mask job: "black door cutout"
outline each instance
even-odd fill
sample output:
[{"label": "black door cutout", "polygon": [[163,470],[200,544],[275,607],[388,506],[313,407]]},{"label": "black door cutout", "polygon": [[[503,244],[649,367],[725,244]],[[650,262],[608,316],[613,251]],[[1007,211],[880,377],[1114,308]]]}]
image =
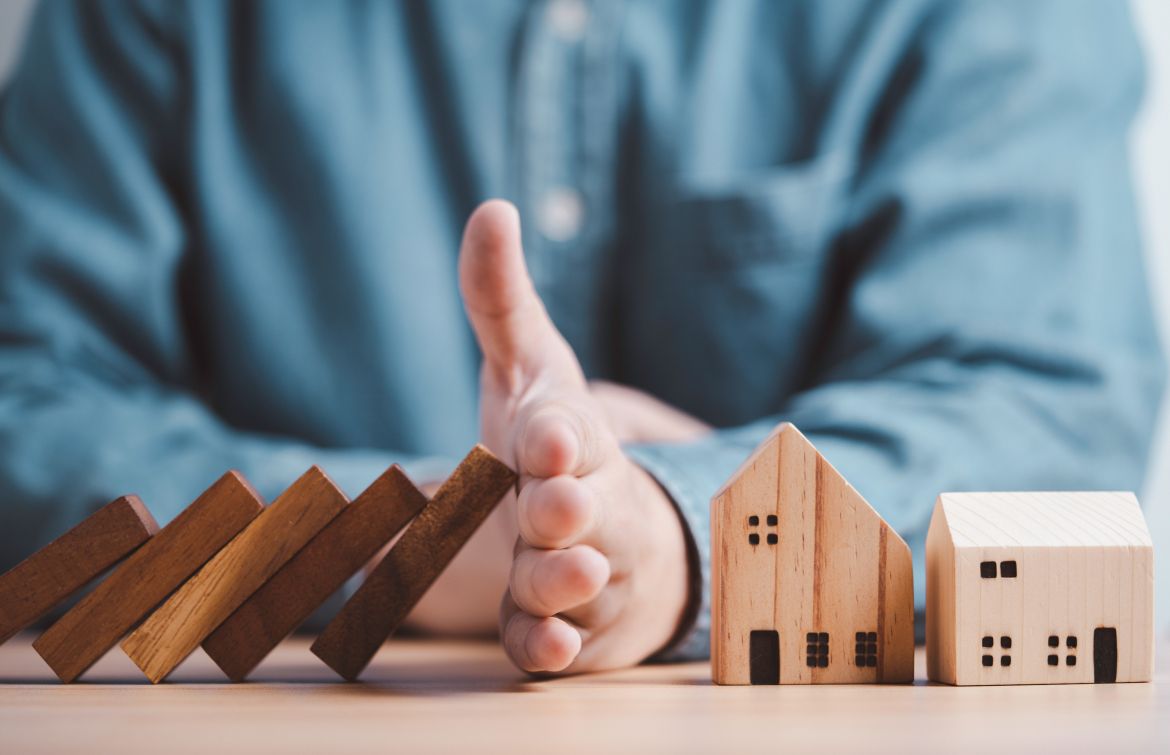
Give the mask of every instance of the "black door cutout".
[{"label": "black door cutout", "polygon": [[750,680],[752,685],[779,685],[779,672],[780,668],[779,653],[779,639],[777,630],[752,630],[750,634]]},{"label": "black door cutout", "polygon": [[1112,683],[1116,682],[1117,666],[1117,633],[1115,628],[1095,628],[1093,639],[1094,667],[1094,683]]}]

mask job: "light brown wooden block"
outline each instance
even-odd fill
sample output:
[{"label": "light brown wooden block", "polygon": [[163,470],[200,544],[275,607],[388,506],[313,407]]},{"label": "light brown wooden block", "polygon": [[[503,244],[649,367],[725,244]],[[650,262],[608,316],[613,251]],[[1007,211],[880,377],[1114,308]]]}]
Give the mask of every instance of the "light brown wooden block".
[{"label": "light brown wooden block", "polygon": [[203,649],[232,681],[243,681],[260,661],[365,564],[427,504],[427,500],[396,464],[386,471],[323,529],[272,578],[242,605],[203,642]]},{"label": "light brown wooden block", "polygon": [[158,531],[158,525],[143,503],[136,496],[124,496],[105,505],[70,530],[0,576],[0,644],[33,623],[144,543]]},{"label": "light brown wooden block", "polygon": [[1150,681],[1154,665],[1153,550],[1150,535],[1135,495],[1123,492],[943,493],[937,500],[927,539],[927,657],[930,680],[959,685],[1043,684]]},{"label": "light brown wooden block", "polygon": [[346,498],[319,468],[312,467],[285,491],[230,543],[220,551],[141,625],[123,641],[122,648],[154,684],[162,681],[221,623],[280,568],[345,506]]},{"label": "light brown wooden block", "polygon": [[345,679],[354,680],[367,665],[383,642],[390,636],[425,592],[516,481],[515,473],[478,444],[442,486],[398,541],[312,645],[312,651]]},{"label": "light brown wooden block", "polygon": [[33,646],[63,682],[72,682],[118,642],[143,617],[165,599],[258,515],[263,508],[260,498],[236,472],[228,472],[204,492],[157,535],[134,553],[94,590],[37,639]]},{"label": "light brown wooden block", "polygon": [[906,544],[792,424],[784,423],[762,443],[712,500],[712,677],[717,684],[767,684],[909,682],[913,677],[913,579],[910,551]]}]

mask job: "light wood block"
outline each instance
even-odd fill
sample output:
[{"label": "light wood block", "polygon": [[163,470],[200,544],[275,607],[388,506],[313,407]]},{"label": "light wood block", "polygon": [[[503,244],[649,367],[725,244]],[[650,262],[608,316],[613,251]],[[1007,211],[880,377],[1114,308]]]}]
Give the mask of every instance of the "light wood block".
[{"label": "light wood block", "polygon": [[257,516],[263,508],[260,498],[236,472],[228,472],[204,492],[157,535],[136,551],[94,590],[37,639],[33,646],[62,681],[68,683],[76,679],[113,646],[145,616],[165,599]]},{"label": "light wood block", "polygon": [[477,445],[436,493],[431,503],[422,510],[403,535],[312,645],[312,651],[346,680],[355,680],[382,644],[395,630],[434,581],[517,480],[515,473],[482,446]]},{"label": "light wood block", "polygon": [[284,639],[398,533],[427,503],[426,496],[414,486],[399,466],[395,465],[385,472],[311,540],[302,550],[242,605],[203,642],[203,649],[231,680],[241,681]]},{"label": "light wood block", "polygon": [[930,680],[959,685],[1045,684],[1149,681],[1154,671],[1153,545],[1135,495],[1122,492],[943,493],[937,500],[927,538],[927,597],[928,673]]},{"label": "light wood block", "polygon": [[162,681],[219,625],[274,574],[346,505],[346,498],[319,468],[312,467],[286,490],[247,527],[123,641],[122,649],[154,684]]},{"label": "light wood block", "polygon": [[913,678],[913,577],[909,547],[792,424],[784,423],[759,446],[711,501],[712,545],[712,676],[717,685],[911,682]]},{"label": "light wood block", "polygon": [[105,505],[64,534],[0,576],[0,644],[32,624],[144,543],[158,531],[158,525],[143,503],[136,496],[123,496]]}]

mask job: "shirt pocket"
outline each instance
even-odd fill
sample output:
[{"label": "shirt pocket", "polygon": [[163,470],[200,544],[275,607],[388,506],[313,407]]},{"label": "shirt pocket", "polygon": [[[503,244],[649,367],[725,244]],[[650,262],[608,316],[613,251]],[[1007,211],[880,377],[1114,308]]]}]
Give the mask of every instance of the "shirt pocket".
[{"label": "shirt pocket", "polygon": [[816,326],[825,282],[825,262],[833,243],[844,192],[844,163],[829,155],[804,163],[781,167],[738,180],[693,182],[670,193],[647,213],[644,229],[631,252],[634,260],[625,295],[625,361],[636,383],[716,424],[736,424],[775,412],[799,382],[809,347],[817,340]]}]

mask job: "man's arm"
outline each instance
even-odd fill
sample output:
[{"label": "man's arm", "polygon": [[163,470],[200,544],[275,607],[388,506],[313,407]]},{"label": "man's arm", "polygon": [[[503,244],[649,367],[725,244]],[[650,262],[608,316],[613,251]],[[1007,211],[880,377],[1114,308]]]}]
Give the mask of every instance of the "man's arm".
[{"label": "man's arm", "polygon": [[265,496],[273,496],[311,464],[321,464],[352,496],[393,461],[405,462],[422,479],[441,477],[442,465],[376,450],[348,451],[318,448],[295,440],[244,432],[225,423],[199,398],[179,294],[182,264],[191,244],[181,201],[182,163],[186,159],[182,51],[166,16],[167,4],[44,1],[39,8],[21,65],[0,100],[0,495],[0,570],[80,519],[86,511],[127,491],[138,492],[162,521],[168,520],[228,468],[240,469]]},{"label": "man's arm", "polygon": [[[856,50],[867,75],[845,79],[836,94],[825,149],[846,147],[855,167],[831,263],[840,293],[804,389],[777,415],[691,443],[635,446],[628,451],[667,488],[683,510],[704,559],[701,586],[707,585],[708,498],[777,421],[792,420],[911,543],[918,563],[917,592],[923,601],[922,544],[934,498],[943,489],[1134,488],[1141,484],[1163,376],[1161,355],[1152,324],[1131,194],[1127,144],[1129,125],[1140,95],[1141,63],[1124,6],[1107,4],[940,2],[892,35],[876,33]],[[682,653],[704,654],[708,643],[705,608]]]}]

